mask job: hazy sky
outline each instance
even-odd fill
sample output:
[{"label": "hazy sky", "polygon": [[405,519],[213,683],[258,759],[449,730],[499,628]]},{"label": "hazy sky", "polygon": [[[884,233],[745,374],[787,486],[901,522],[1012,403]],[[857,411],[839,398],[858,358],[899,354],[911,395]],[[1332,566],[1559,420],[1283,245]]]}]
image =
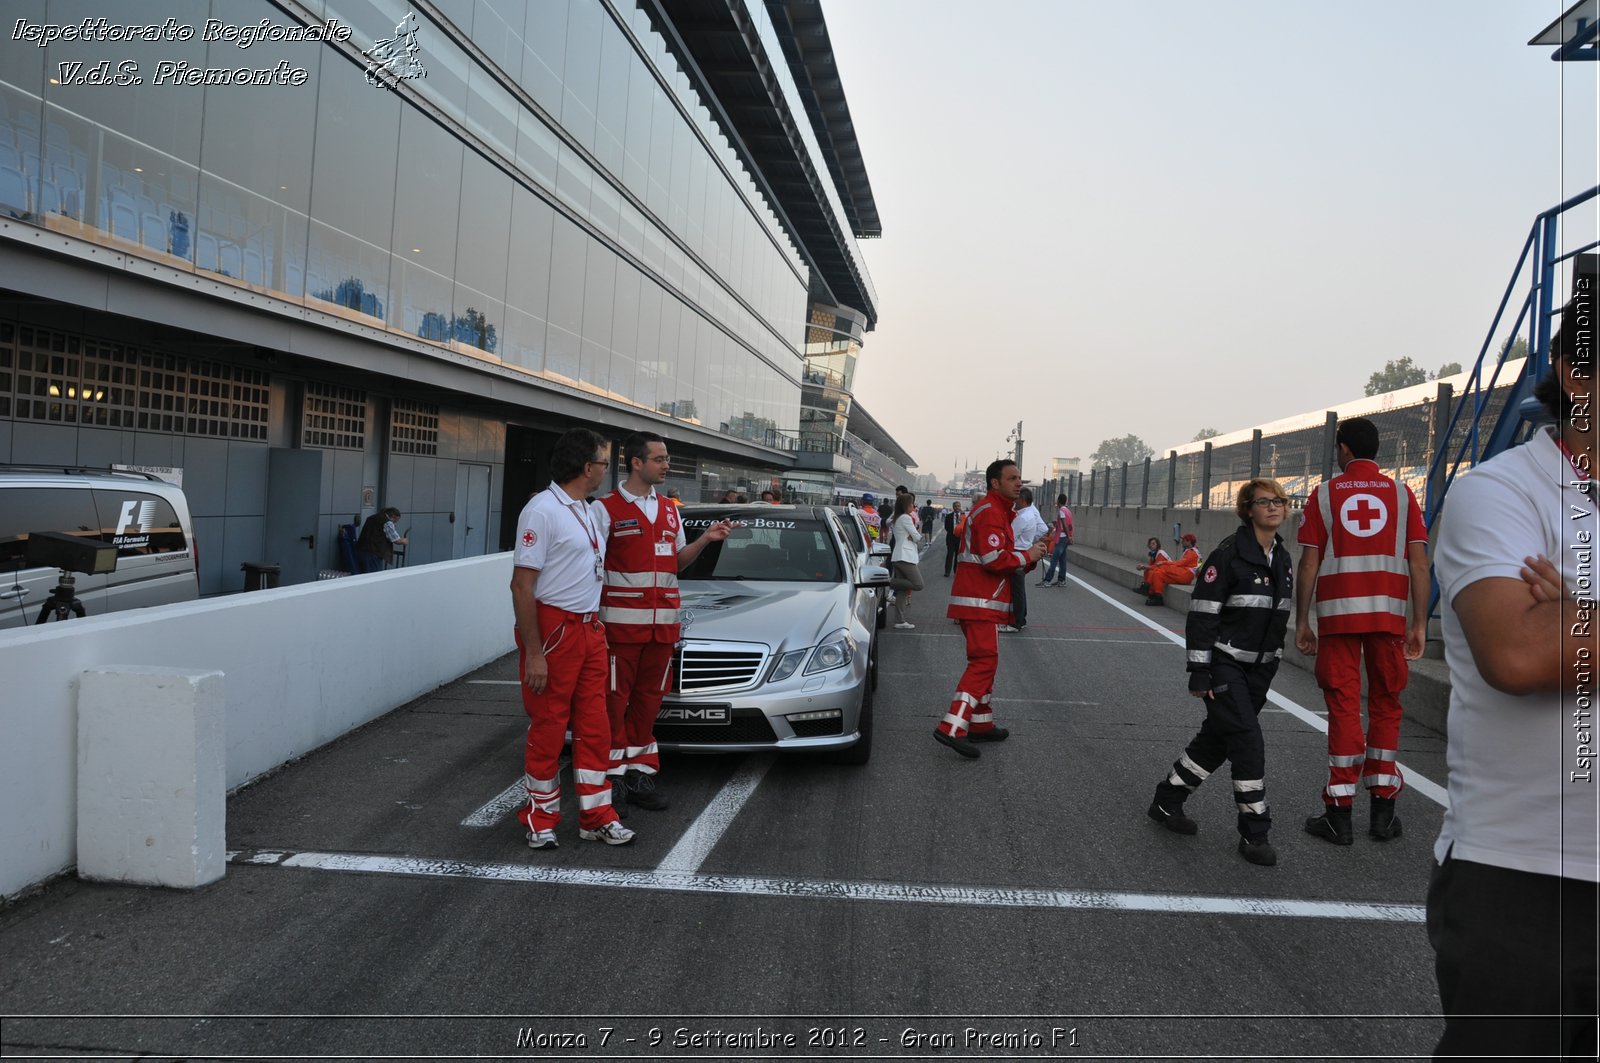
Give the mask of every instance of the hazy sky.
[{"label": "hazy sky", "polygon": [[[993,460],[1017,420],[1024,422],[1026,476],[1039,478],[1050,456],[1089,456],[1103,439],[1135,433],[1162,453],[1208,426],[1224,432],[1362,396],[1368,375],[1402,354],[1431,369],[1475,356],[1536,213],[1600,181],[1595,132],[1600,63],[1552,63],[1549,49],[1527,45],[1571,0],[1213,0],[1203,3],[1135,3],[1130,0],[824,0],[824,10],[886,235],[862,243],[880,298],[880,324],[867,338],[854,393],[929,473]],[[1593,211],[1578,226],[1597,236]]]}]

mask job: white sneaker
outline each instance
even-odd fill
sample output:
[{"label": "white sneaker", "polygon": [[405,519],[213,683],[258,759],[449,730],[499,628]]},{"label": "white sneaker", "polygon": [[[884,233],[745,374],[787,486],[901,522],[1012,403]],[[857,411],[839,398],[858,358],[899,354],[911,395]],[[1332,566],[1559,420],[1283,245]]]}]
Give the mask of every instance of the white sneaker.
[{"label": "white sneaker", "polygon": [[623,826],[619,821],[614,820],[595,830],[580,829],[579,836],[582,840],[602,841],[609,845],[622,845],[630,843],[635,837],[635,832]]},{"label": "white sneaker", "polygon": [[559,848],[559,843],[553,829],[529,831],[526,836],[527,843],[532,849]]},{"label": "white sneaker", "polygon": [[1003,633],[1015,633],[1019,631],[1017,627],[1010,625],[1001,625],[998,630]]},{"label": "white sneaker", "polygon": [[895,623],[894,628],[901,630],[908,630],[916,628],[913,623],[906,621]]}]

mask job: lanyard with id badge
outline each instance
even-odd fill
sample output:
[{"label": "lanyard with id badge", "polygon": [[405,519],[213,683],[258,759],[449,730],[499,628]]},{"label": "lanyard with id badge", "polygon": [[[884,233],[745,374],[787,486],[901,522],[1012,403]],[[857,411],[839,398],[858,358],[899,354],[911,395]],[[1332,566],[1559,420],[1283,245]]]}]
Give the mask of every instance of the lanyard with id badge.
[{"label": "lanyard with id badge", "polygon": [[597,582],[603,582],[604,574],[604,563],[599,541],[598,531],[593,525],[587,511],[581,518],[576,511],[576,507],[563,504],[563,508],[568,510],[583,529],[589,541],[593,552],[594,568],[594,577]]}]

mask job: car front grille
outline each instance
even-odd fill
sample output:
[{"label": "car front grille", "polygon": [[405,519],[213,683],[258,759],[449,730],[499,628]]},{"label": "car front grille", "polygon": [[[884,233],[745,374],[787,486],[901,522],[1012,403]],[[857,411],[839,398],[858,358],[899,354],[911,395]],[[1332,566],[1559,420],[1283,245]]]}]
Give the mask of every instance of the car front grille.
[{"label": "car front grille", "polygon": [[720,745],[776,743],[776,735],[765,714],[754,708],[737,708],[732,711],[730,722],[725,726],[714,726],[657,722],[653,732],[657,742],[705,745]]},{"label": "car front grille", "polygon": [[764,645],[749,643],[724,643],[692,640],[685,643],[678,656],[675,689],[682,693],[739,689],[753,685],[760,676],[768,655]]}]

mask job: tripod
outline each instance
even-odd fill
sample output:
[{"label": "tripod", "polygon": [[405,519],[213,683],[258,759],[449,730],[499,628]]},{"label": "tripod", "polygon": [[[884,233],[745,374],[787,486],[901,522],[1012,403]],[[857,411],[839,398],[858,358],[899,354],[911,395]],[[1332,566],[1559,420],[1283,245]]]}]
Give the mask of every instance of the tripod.
[{"label": "tripod", "polygon": [[75,594],[75,577],[71,571],[61,568],[59,582],[52,590],[50,598],[43,602],[35,624],[42,624],[50,620],[66,620],[74,616],[81,618],[86,615],[85,607]]}]

